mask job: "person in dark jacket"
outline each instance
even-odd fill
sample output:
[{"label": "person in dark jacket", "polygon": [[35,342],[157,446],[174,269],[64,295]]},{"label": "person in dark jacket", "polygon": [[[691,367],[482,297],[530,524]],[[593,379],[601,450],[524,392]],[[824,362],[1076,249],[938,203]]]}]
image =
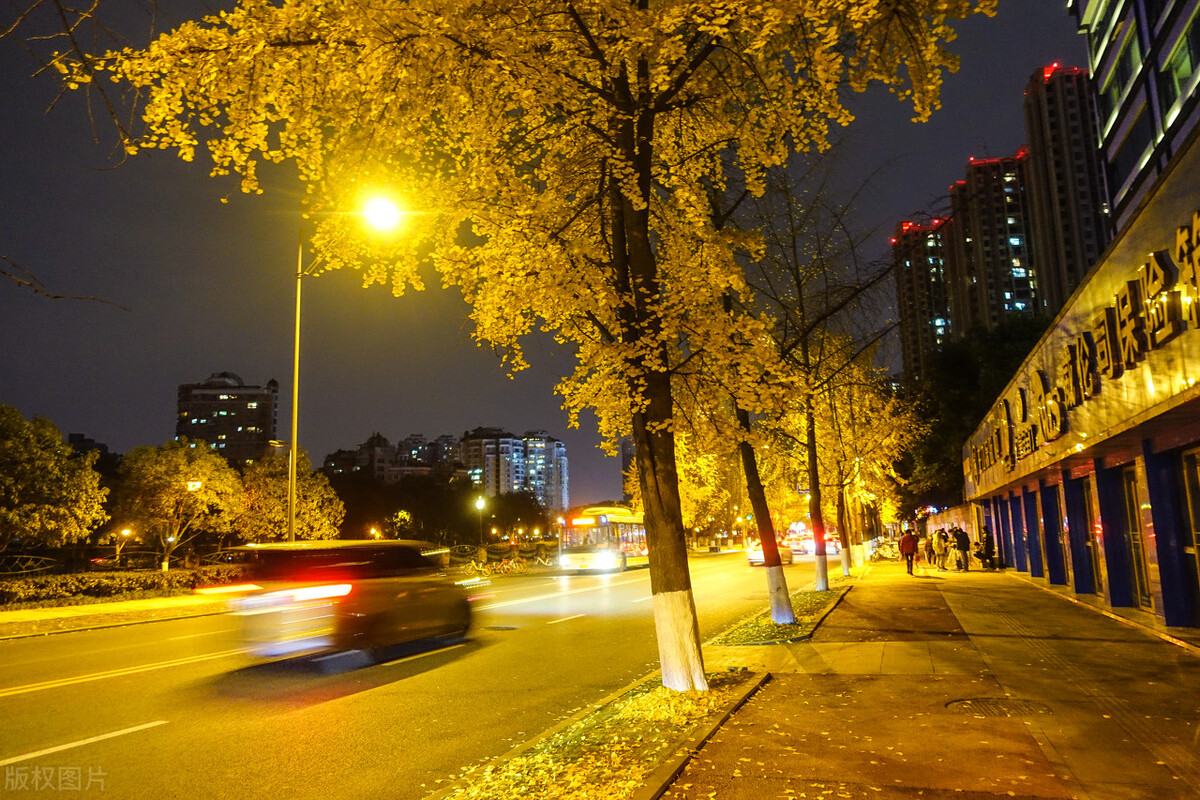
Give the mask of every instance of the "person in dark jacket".
[{"label": "person in dark jacket", "polygon": [[993,569],[995,564],[995,543],[993,535],[988,528],[984,526],[981,533],[981,539],[980,550],[982,554],[982,558],[983,566],[987,569]]},{"label": "person in dark jacket", "polygon": [[962,571],[969,571],[969,566],[971,543],[970,539],[966,531],[961,528],[955,527],[953,533],[955,546],[959,553],[960,564]]},{"label": "person in dark jacket", "polygon": [[914,558],[918,549],[918,542],[917,537],[910,532],[905,532],[899,542],[899,550],[902,556],[905,558],[908,574],[913,575]]}]

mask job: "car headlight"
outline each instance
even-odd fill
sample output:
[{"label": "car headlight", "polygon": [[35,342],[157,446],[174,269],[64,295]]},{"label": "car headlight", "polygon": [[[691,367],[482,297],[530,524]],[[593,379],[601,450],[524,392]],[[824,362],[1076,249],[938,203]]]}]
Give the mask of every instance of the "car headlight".
[{"label": "car headlight", "polygon": [[559,558],[559,563],[561,567],[569,567],[571,564],[571,560],[569,556],[564,555]]},{"label": "car headlight", "polygon": [[595,561],[597,567],[603,569],[615,567],[618,563],[615,555],[610,552],[603,552],[597,554]]}]

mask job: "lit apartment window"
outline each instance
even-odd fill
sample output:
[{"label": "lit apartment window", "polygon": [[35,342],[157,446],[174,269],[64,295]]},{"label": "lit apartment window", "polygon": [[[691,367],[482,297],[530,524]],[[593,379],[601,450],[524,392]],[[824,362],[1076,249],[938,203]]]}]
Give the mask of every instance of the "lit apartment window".
[{"label": "lit apartment window", "polygon": [[255,409],[259,406],[257,402],[250,402],[246,405],[248,409]]}]

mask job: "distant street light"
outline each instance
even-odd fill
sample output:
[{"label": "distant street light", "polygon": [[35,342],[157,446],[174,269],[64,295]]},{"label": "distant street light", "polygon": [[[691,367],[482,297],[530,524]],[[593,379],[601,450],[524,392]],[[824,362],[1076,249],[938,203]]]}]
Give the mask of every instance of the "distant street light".
[{"label": "distant street light", "polygon": [[475,505],[478,512],[480,536],[480,548],[484,547],[484,538],[483,513],[485,506],[485,502],[484,497],[481,495],[476,498]]},{"label": "distant street light", "polygon": [[[316,266],[316,261],[305,267],[304,263],[305,251],[304,238],[302,228],[299,236],[296,280],[291,416],[291,438],[289,448],[288,483],[288,542],[294,542],[297,510],[298,417],[301,304],[302,278]],[[372,198],[357,215],[365,219],[370,226],[381,231],[393,229],[399,222],[403,212],[392,202],[385,198]]]}]

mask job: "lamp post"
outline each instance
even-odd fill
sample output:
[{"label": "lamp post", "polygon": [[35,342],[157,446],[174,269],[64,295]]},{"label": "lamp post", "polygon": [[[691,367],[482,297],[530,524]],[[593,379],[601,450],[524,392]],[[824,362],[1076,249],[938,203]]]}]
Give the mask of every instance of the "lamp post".
[{"label": "lamp post", "polygon": [[[302,278],[309,274],[317,262],[313,262],[306,268],[304,264],[305,251],[303,229],[299,233],[296,277],[294,327],[291,421],[288,470],[288,524],[287,533],[289,542],[295,542],[297,506],[298,421],[301,305]],[[368,201],[362,210],[356,214],[365,219],[371,227],[381,231],[393,229],[400,222],[401,210],[387,198],[375,198]]]}]

